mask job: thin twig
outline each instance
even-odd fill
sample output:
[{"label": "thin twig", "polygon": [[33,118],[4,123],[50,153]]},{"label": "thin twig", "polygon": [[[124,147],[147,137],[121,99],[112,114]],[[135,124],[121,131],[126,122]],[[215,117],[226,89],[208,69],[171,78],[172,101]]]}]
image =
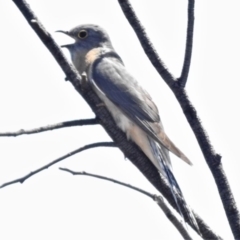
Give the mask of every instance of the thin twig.
[{"label": "thin twig", "polygon": [[130,188],[139,192],[155,200],[155,195],[148,192],[144,190],[126,183],[116,180],[112,178],[107,177],[100,175],[89,173],[84,171],[78,172],[71,170],[67,168],[64,168],[60,167],[59,169],[66,172],[71,173],[73,175],[77,175],[88,176],[104,180],[112,182],[126,187]]},{"label": "thin twig", "polygon": [[[73,65],[69,63],[59,47],[51,36],[46,30],[25,0],[13,0],[13,1],[19,9],[29,24],[53,56],[66,75],[68,80],[72,83],[76,90],[85,100],[99,119],[101,124],[109,135],[126,156],[142,173],[169,202],[173,208],[174,208],[178,211],[175,201],[173,198],[171,190],[152,163],[138,147],[135,143],[127,140],[126,136],[116,125],[112,117],[105,107],[98,108],[97,106],[101,101],[94,91],[87,85],[84,89],[81,85],[81,78]],[[205,239],[220,239],[220,237],[214,233],[210,227],[195,213],[196,218],[202,235]],[[189,221],[187,215],[184,211],[183,213],[184,217],[188,223]],[[181,204],[181,200],[178,196],[178,200]]]},{"label": "thin twig", "polygon": [[194,24],[194,10],[195,0],[188,0],[188,18],[187,33],[185,50],[185,54],[183,66],[181,75],[178,80],[180,86],[185,87],[188,77],[191,62],[192,50],[193,42]]},{"label": "thin twig", "polygon": [[5,183],[1,185],[0,184],[0,188],[3,188],[10,185],[17,183],[23,183],[28,179],[34,175],[46,169],[59,162],[76,154],[85,150],[86,150],[98,147],[116,147],[116,144],[113,142],[99,142],[97,143],[89,144],[75,150],[59,158],[58,158],[51,162],[47,164],[42,167],[37,169],[22,177]]},{"label": "thin twig", "polygon": [[73,171],[69,169],[60,167],[59,169],[63,171],[68,172],[74,175],[79,175],[92,177],[108,181],[121,185],[134,190],[143,194],[146,196],[150,197],[152,200],[156,201],[158,205],[162,210],[164,212],[166,216],[176,228],[179,232],[182,235],[183,239],[187,239],[189,240],[193,239],[191,237],[183,225],[173,213],[169,207],[165,203],[163,198],[154,194],[152,194],[144,190],[126,183],[110,178],[103,176],[85,172],[86,171],[79,172]]},{"label": "thin twig", "polygon": [[[127,19],[137,35],[140,42],[144,49],[146,54],[151,62],[175,95],[194,133],[202,152],[209,167],[215,180],[224,208],[230,226],[235,239],[240,239],[240,215],[232,192],[227,178],[222,166],[221,160],[221,156],[215,152],[207,134],[203,127],[199,118],[196,110],[193,105],[190,101],[185,90],[179,84],[168,71],[163,71],[163,67],[160,61],[159,64],[156,63],[157,57],[156,53],[144,30],[131,5],[128,0],[118,0],[119,3]],[[204,236],[204,232],[201,232],[203,237],[208,239],[210,237]],[[202,223],[197,221],[198,225]]]},{"label": "thin twig", "polygon": [[18,131],[14,132],[0,132],[0,137],[14,137],[26,134],[33,134],[47,131],[52,130],[68,127],[81,126],[94,125],[99,124],[99,122],[97,118],[92,118],[94,119],[84,119],[68,121],[58,123],[41,127],[33,129],[26,130],[22,129]]}]

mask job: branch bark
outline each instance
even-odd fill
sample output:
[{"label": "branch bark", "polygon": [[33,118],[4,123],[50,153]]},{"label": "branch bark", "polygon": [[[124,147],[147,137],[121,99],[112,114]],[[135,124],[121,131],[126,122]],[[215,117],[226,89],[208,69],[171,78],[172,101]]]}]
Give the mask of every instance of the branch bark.
[{"label": "branch bark", "polygon": [[78,153],[82,152],[82,151],[98,147],[116,147],[116,144],[112,142],[99,142],[97,143],[89,144],[79,148],[59,158],[58,158],[51,162],[35,170],[24,176],[14,180],[4,183],[1,186],[0,184],[0,188],[4,188],[4,187],[18,183],[23,183],[28,179],[38,173],[42,171],[47,169],[57,163]]},{"label": "branch bark", "polygon": [[[168,85],[173,92],[178,101],[191,128],[194,133],[205,159],[215,180],[229,224],[235,239],[240,239],[240,217],[234,197],[227,179],[226,175],[223,169],[221,161],[221,156],[215,152],[215,151],[206,132],[203,127],[199,118],[196,110],[193,105],[190,101],[186,92],[182,85],[177,81],[164,65],[163,61],[160,58],[156,52],[141,23],[128,0],[118,0],[119,3],[126,17],[136,34],[147,56],[157,71]],[[190,58],[189,60],[189,64],[186,64],[186,70],[190,65]],[[189,4],[193,2],[189,0]]]},{"label": "branch bark", "polygon": [[[124,154],[143,174],[163,195],[176,210],[178,211],[170,189],[163,177],[161,177],[156,169],[153,165],[137,146],[132,141],[128,141],[124,133],[116,127],[116,125],[108,111],[104,107],[100,108],[96,106],[101,102],[97,95],[87,86],[84,88],[81,87],[81,78],[73,65],[68,63],[61,50],[50,35],[45,29],[27,3],[23,0],[13,0],[13,1],[19,9],[29,24],[44,44],[52,54],[66,75],[68,80],[72,83],[76,90],[86,101],[99,119],[100,123]],[[206,239],[222,239],[217,235],[216,235],[204,221],[196,214],[195,214],[202,236]],[[185,212],[183,212],[185,218],[188,223],[189,221]],[[164,68],[162,73],[167,73]],[[181,204],[181,198],[177,199]]]},{"label": "branch bark", "polygon": [[185,50],[185,54],[184,61],[182,69],[181,75],[178,79],[180,86],[185,87],[188,77],[191,61],[192,52],[193,42],[194,23],[194,10],[195,0],[189,0],[188,3],[188,18],[187,33]]},{"label": "branch bark", "polygon": [[95,119],[86,119],[67,121],[58,123],[50,125],[44,126],[38,128],[26,130],[22,129],[18,130],[20,131],[12,132],[0,132],[0,137],[15,137],[17,136],[29,134],[33,134],[47,131],[54,130],[67,127],[81,126],[94,125],[99,124],[99,122],[97,118],[93,118]]},{"label": "branch bark", "polygon": [[69,169],[65,168],[58,168],[61,170],[72,174],[73,175],[87,176],[96,178],[112,182],[131,189],[141,193],[155,201],[164,213],[166,216],[176,228],[179,232],[182,235],[183,239],[191,240],[192,239],[188,232],[187,231],[184,226],[178,219],[164,201],[164,199],[160,196],[158,196],[154,194],[152,194],[144,190],[126,183],[119,181],[115,179],[99,175],[88,173],[84,171],[80,172],[73,171]]}]

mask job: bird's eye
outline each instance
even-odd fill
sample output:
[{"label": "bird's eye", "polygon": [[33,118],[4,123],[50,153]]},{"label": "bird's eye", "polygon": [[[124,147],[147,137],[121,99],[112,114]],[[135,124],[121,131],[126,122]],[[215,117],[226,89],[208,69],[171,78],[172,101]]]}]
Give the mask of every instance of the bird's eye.
[{"label": "bird's eye", "polygon": [[85,39],[88,35],[88,32],[86,30],[82,30],[78,33],[78,37],[81,39]]}]

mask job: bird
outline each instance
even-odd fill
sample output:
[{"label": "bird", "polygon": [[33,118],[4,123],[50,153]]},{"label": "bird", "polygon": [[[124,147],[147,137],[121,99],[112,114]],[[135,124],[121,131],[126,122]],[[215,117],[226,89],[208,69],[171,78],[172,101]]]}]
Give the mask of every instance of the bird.
[{"label": "bird", "polygon": [[177,200],[176,191],[182,200],[182,205],[190,220],[198,231],[198,226],[195,218],[190,208],[187,204],[184,198],[181,190],[173,174],[169,151],[171,152],[190,165],[193,165],[187,157],[170,139],[165,132],[160,118],[158,108],[147,91],[143,89],[134,77],[127,70],[121,58],[114,49],[108,34],[102,27],[92,24],[83,24],[75,27],[68,31],[59,30],[56,32],[61,32],[74,39],[74,43],[62,45],[61,47],[68,49],[73,63],[80,75],[85,74],[90,85],[106,107],[112,116],[116,124],[126,135],[128,140],[135,142],[157,169],[167,180],[169,184],[178,209],[183,218],[182,210]]}]

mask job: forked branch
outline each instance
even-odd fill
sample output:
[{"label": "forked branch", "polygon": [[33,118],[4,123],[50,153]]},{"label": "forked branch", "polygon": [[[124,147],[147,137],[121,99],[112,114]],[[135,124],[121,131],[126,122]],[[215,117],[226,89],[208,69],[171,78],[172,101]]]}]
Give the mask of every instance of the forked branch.
[{"label": "forked branch", "polygon": [[[215,180],[224,208],[228,221],[235,239],[240,239],[240,217],[238,209],[226,175],[223,169],[220,155],[216,153],[205,130],[204,129],[193,105],[190,101],[185,90],[182,86],[187,80],[188,72],[190,65],[192,47],[193,23],[189,21],[189,25],[188,30],[190,35],[188,39],[186,50],[187,56],[185,54],[185,61],[182,72],[184,77],[179,83],[168,70],[164,66],[163,62],[158,55],[155,50],[133,8],[128,0],[118,0],[119,3],[126,17],[136,34],[148,58],[163,79],[168,85],[175,95],[191,128],[194,133],[202,152]],[[189,13],[188,17],[193,17],[194,4],[194,0],[188,0],[188,5]]]},{"label": "forked branch", "polygon": [[[72,83],[76,90],[86,101],[99,119],[100,123],[116,144],[121,149],[124,154],[143,174],[163,195],[176,210],[178,211],[170,189],[169,187],[153,165],[138,147],[132,142],[127,140],[126,135],[121,130],[117,128],[114,121],[106,108],[100,108],[96,106],[102,102],[90,87],[81,88],[81,78],[73,65],[68,63],[61,50],[50,35],[43,26],[29,6],[24,0],[13,0],[13,1],[19,9],[29,24],[53,56],[67,76],[67,79]],[[208,239],[219,239],[219,236],[215,234],[205,222],[196,214],[195,215],[203,238]],[[187,222],[189,222],[186,213],[183,213]],[[165,68],[161,70],[166,73]],[[178,202],[182,202],[180,198]]]},{"label": "forked branch", "polygon": [[63,171],[68,172],[74,175],[79,175],[92,177],[108,181],[112,182],[131,189],[141,193],[149,197],[157,203],[166,216],[176,228],[182,236],[184,240],[185,239],[191,240],[192,239],[191,237],[183,225],[174,214],[164,201],[164,199],[160,196],[158,196],[154,194],[152,194],[144,190],[126,183],[119,181],[115,179],[99,175],[88,173],[84,171],[80,172],[73,171],[69,169],[65,168],[58,168]]}]

